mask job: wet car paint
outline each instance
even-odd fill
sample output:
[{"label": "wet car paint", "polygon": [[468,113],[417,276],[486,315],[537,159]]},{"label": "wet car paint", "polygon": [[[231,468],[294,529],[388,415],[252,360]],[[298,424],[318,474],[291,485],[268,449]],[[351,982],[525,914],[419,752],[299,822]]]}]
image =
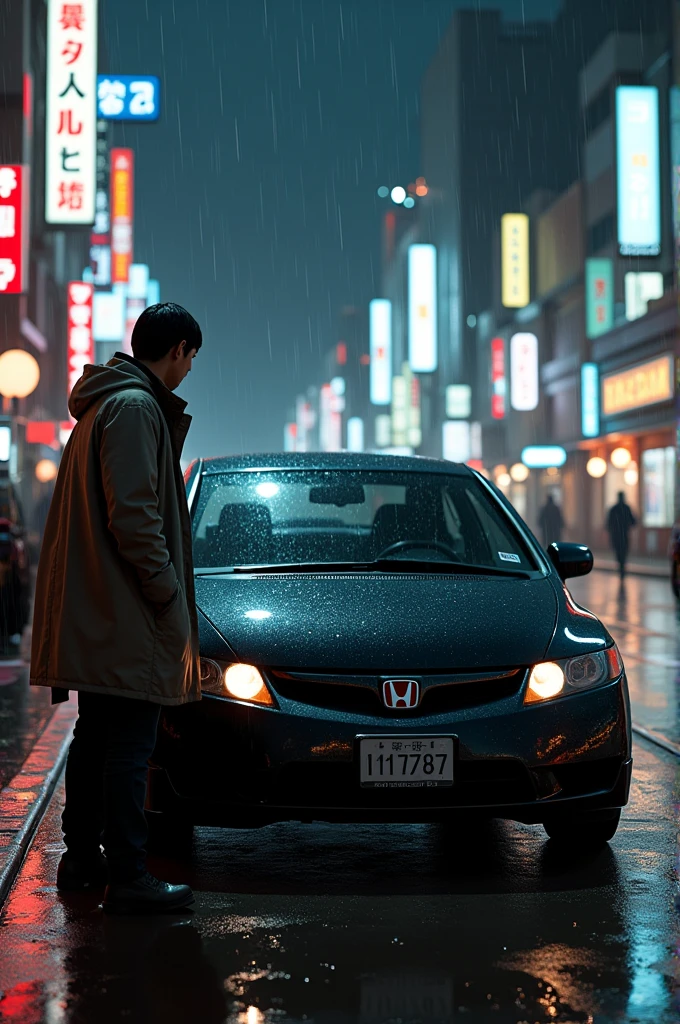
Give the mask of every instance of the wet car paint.
[{"label": "wet car paint", "polygon": [[[569,596],[554,566],[499,492],[496,496],[514,522],[515,536],[532,553],[536,570],[524,577],[456,573],[455,562],[445,574],[418,572],[298,572],[236,573],[197,570],[196,587],[201,655],[225,664],[235,660],[259,666],[275,695],[272,709],[209,696],[197,707],[164,710],[148,803],[152,810],[189,818],[198,824],[238,824],[277,820],[438,820],[444,807],[474,807],[526,822],[543,821],[563,810],[618,808],[626,803],[630,768],[630,723],[625,674],[612,684],[525,707],[524,694],[531,665],[544,660],[573,657],[611,645],[613,640],[601,622]],[[360,735],[407,733],[452,736],[457,770],[453,788],[415,798],[415,790],[383,790],[368,798],[352,769]],[[324,469],[338,481],[346,470],[397,469],[400,480],[417,480],[420,473],[474,478],[469,468],[427,459],[315,453],[207,460],[201,467],[206,478],[239,471],[245,481],[250,471],[272,465]],[[454,692],[459,674],[482,669],[517,673],[517,686],[492,700],[490,681],[475,681],[475,694],[462,709],[454,699],[446,712],[427,714],[428,699],[436,687]],[[391,675],[415,679],[425,696],[416,713],[383,713],[381,683]],[[373,690],[375,712],[328,708],[312,694],[325,681],[345,691]],[[505,758],[508,776],[519,774],[516,787],[490,782],[469,796],[458,780]],[[279,684],[281,672],[309,673],[308,700],[298,699]],[[592,778],[584,771],[578,785],[559,774],[571,762],[592,767]],[[201,505],[201,477],[188,475],[190,497]],[[312,777],[325,770],[328,778],[312,796]]]},{"label": "wet car paint", "polygon": [[[457,576],[453,565],[450,575],[392,574],[360,575],[305,574],[196,578],[196,603],[242,661],[285,668],[390,673],[451,671],[454,665],[460,668],[527,665],[543,658],[555,630],[558,603],[551,579],[526,580]],[[254,611],[268,613],[257,620],[248,616]]]},{"label": "wet car paint", "polygon": [[467,1021],[669,1024],[678,1018],[675,896],[677,880],[673,872],[677,761],[644,743],[636,746],[634,795],[612,846],[584,858],[559,855],[537,827],[490,823],[470,834],[435,826],[305,826],[284,824],[253,832],[198,829],[191,854],[184,859],[152,859],[151,868],[164,877],[191,882],[197,893],[196,911],[181,917],[114,919],[102,915],[95,894],[58,896],[52,883],[60,851],[59,818],[61,794],[54,800],[0,921],[0,1017],[27,1024],[38,1022],[181,1022],[371,1024]]}]

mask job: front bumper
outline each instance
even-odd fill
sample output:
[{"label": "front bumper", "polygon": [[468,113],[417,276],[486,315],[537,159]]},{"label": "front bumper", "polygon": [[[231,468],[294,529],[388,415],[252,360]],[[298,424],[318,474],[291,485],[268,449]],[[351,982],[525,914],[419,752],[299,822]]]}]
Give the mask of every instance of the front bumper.
[{"label": "front bumper", "polygon": [[[606,686],[543,704],[523,706],[520,698],[432,718],[380,720],[303,709],[270,710],[205,696],[201,703],[165,711],[150,779],[148,806],[151,811],[177,811],[198,823],[247,827],[285,820],[425,822],[446,819],[455,811],[538,823],[554,815],[621,807],[627,802],[631,775],[631,732],[626,676]],[[440,789],[364,789],[359,785],[356,736],[365,734],[393,736],[408,733],[455,736],[454,786]]]}]

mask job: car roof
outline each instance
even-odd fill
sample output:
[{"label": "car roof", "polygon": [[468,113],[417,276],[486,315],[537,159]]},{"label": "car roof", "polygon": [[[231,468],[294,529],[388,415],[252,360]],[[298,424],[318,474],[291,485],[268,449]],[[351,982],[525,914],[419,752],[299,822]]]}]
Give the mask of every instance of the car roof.
[{"label": "car roof", "polygon": [[472,470],[466,465],[427,457],[394,455],[375,453],[332,452],[250,454],[204,459],[201,472],[210,475],[227,472],[248,471],[284,470],[289,469],[345,471],[356,470],[442,473],[449,475],[472,475]]}]

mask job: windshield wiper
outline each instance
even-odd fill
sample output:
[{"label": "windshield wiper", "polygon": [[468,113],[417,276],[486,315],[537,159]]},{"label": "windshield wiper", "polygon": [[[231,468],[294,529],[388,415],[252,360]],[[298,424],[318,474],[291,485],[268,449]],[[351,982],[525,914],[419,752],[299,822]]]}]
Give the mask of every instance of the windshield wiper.
[{"label": "windshield wiper", "polygon": [[530,571],[522,569],[502,569],[496,567],[449,561],[438,561],[414,559],[392,559],[388,558],[365,562],[348,562],[290,563],[241,565],[207,569],[197,568],[194,575],[201,576],[236,574],[310,573],[315,574],[353,572],[420,572],[446,575],[451,574],[490,575],[525,579],[530,577]]},{"label": "windshield wiper", "polygon": [[449,561],[437,561],[414,559],[395,559],[385,558],[368,564],[380,570],[385,569],[391,571],[398,570],[404,567],[403,571],[410,571],[429,572],[444,574],[496,575],[523,578],[529,578],[530,574],[528,570],[518,569],[509,570],[491,566]]}]

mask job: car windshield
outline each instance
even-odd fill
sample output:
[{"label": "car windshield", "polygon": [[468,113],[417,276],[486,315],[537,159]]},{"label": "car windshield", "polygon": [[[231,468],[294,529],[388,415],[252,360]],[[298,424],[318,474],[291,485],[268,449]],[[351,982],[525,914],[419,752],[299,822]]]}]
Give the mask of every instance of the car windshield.
[{"label": "car windshield", "polygon": [[204,475],[193,519],[194,562],[197,570],[248,565],[363,563],[385,558],[473,565],[496,570],[533,570],[537,567],[514,523],[484,486],[474,476],[418,472],[284,470],[264,472],[240,472]]}]

